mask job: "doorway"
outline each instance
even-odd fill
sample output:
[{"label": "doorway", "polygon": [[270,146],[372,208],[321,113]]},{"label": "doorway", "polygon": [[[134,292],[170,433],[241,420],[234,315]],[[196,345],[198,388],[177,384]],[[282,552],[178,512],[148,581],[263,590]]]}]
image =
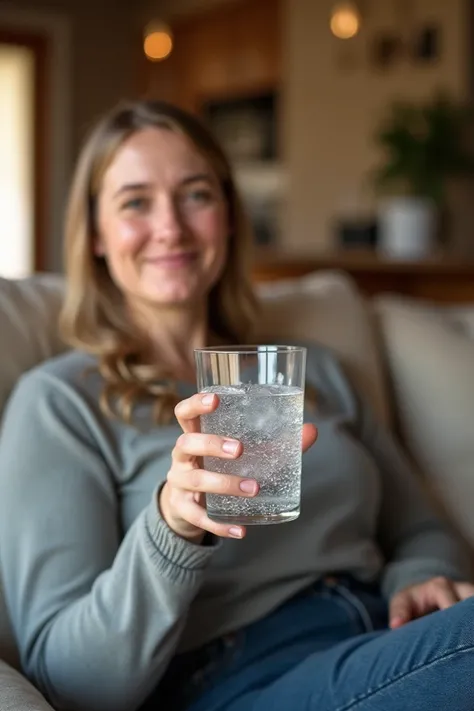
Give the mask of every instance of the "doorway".
[{"label": "doorway", "polygon": [[47,125],[48,89],[47,82],[48,43],[46,37],[34,34],[0,29],[0,215],[0,276],[12,278],[24,277],[44,268],[45,244],[45,227],[47,220],[47,178],[45,174],[45,160],[48,136]]}]

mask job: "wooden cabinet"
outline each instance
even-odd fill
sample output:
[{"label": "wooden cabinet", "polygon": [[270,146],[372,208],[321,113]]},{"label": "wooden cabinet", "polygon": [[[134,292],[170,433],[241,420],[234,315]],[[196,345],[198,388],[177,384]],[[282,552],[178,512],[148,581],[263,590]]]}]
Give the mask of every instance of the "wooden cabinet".
[{"label": "wooden cabinet", "polygon": [[140,93],[168,100],[194,111],[199,111],[203,103],[209,99],[252,95],[276,89],[280,81],[281,68],[280,15],[280,0],[242,0],[227,6],[219,7],[182,20],[173,26],[174,48],[170,57],[162,62],[152,63],[144,58],[140,69],[139,86]]},{"label": "wooden cabinet", "polygon": [[276,86],[280,83],[281,72],[280,9],[278,0],[251,0],[239,13],[237,6],[232,24],[231,50],[228,57],[228,85],[230,90],[236,93],[250,89],[256,91],[265,90]]}]

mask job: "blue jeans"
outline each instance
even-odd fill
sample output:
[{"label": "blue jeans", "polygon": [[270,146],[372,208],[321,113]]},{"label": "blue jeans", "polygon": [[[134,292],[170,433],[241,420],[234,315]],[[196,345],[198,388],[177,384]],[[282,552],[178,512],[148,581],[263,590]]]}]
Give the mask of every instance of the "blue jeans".
[{"label": "blue jeans", "polygon": [[175,711],[428,711],[474,711],[474,597],[447,610],[430,614],[395,631],[387,630],[387,606],[376,590],[347,578],[338,578],[319,583],[286,603],[270,615],[236,633],[215,641],[197,651],[175,657],[155,698],[157,703],[144,708],[165,708]]}]

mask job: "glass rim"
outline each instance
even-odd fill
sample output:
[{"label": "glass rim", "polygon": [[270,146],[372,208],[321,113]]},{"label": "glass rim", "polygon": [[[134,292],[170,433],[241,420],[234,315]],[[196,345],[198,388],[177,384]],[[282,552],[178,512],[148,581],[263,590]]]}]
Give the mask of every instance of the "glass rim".
[{"label": "glass rim", "polygon": [[254,345],[217,346],[197,348],[193,349],[195,354],[240,355],[255,355],[269,353],[285,354],[294,353],[305,353],[307,348],[302,346],[271,344]]}]

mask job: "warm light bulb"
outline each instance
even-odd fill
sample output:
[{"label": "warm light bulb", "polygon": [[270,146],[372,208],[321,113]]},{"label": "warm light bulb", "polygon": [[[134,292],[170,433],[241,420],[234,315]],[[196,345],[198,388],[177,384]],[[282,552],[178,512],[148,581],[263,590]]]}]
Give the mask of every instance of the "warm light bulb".
[{"label": "warm light bulb", "polygon": [[360,26],[360,17],[356,7],[350,3],[342,3],[335,7],[331,15],[330,26],[332,33],[337,37],[341,39],[349,39],[353,37],[359,32]]},{"label": "warm light bulb", "polygon": [[160,61],[166,59],[170,54],[173,48],[173,41],[171,31],[164,25],[160,23],[150,23],[145,31],[144,46],[145,55],[152,61]]}]

